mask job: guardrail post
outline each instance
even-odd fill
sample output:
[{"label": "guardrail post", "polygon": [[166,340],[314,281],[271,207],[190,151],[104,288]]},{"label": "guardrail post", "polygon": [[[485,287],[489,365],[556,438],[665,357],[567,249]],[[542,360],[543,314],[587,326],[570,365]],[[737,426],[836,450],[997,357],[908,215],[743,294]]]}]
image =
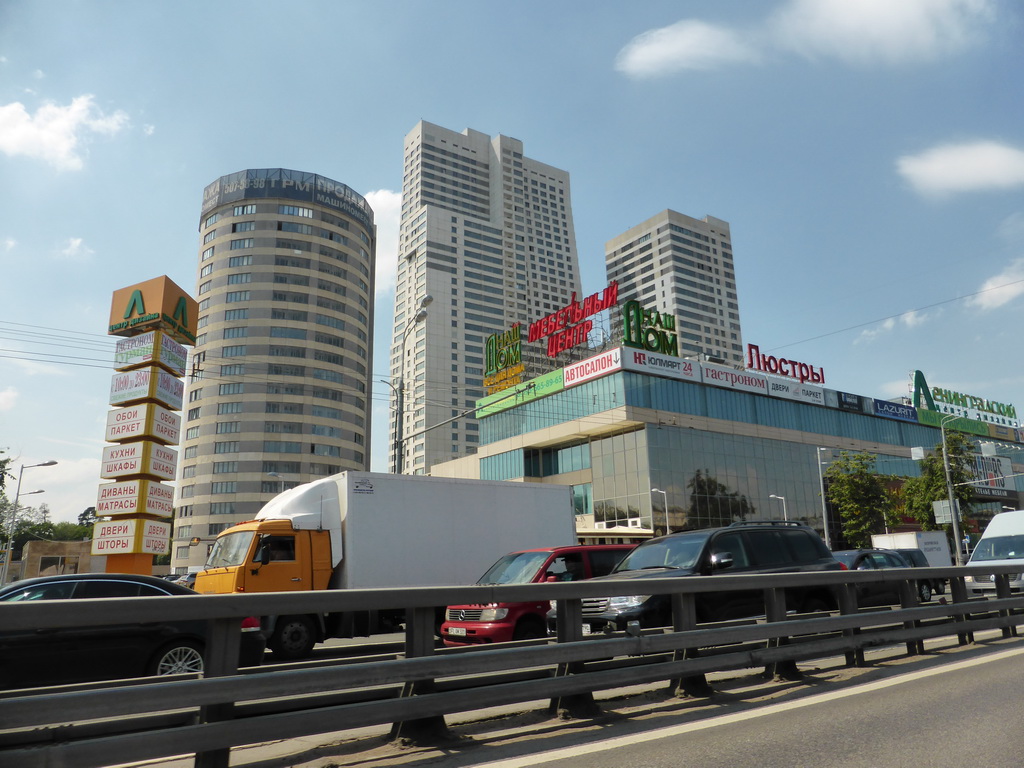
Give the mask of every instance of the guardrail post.
[{"label": "guardrail post", "polygon": [[[556,599],[556,639],[558,643],[578,642],[582,640],[582,599]],[[602,712],[594,700],[592,691],[552,699],[549,705],[549,711],[564,719],[573,718],[591,718]],[[580,673],[584,670],[584,662],[559,663],[556,669],[556,677],[562,677]]]},{"label": "guardrail post", "polygon": [[[240,635],[241,627],[239,619],[223,618],[208,621],[208,634],[204,664],[204,677],[226,676],[236,674],[239,657],[241,639]],[[230,756],[230,748],[226,747],[197,753],[194,762],[195,768],[229,768]],[[199,717],[200,723],[211,723],[233,719],[234,701],[200,707]]]},{"label": "guardrail post", "polygon": [[[678,632],[692,630],[697,627],[696,602],[694,594],[672,593],[671,598],[671,604],[673,624],[673,631]],[[706,698],[713,695],[714,691],[707,681],[705,674],[693,675],[671,680],[669,684],[669,691],[680,698]],[[695,647],[675,651],[673,655],[674,661],[696,658],[699,654],[699,650]]]},{"label": "guardrail post", "polygon": [[[949,579],[950,593],[951,598],[954,604],[967,603],[969,598],[968,597],[965,584],[963,577]],[[968,631],[958,633],[958,645],[964,645],[975,642],[973,632]],[[966,624],[969,623],[969,615],[965,614],[958,614],[953,617],[954,623]]]},{"label": "guardrail post", "polygon": [[[406,610],[405,649],[406,658],[420,657],[432,655],[434,651],[435,608],[431,607],[419,607]],[[390,735],[392,740],[400,739],[411,744],[422,745],[447,741],[453,738],[448,729],[443,715],[393,723]],[[435,692],[435,681],[430,679],[415,681],[408,681],[403,684],[401,698],[429,694]]]},{"label": "guardrail post", "polygon": [[[997,598],[1010,598],[1012,594],[1009,584],[1010,573],[994,574],[994,579]],[[1002,627],[1001,631],[1004,638],[1013,636],[1017,636],[1017,628],[1015,624]],[[1006,610],[1001,610],[997,613],[1002,617],[1010,617],[1012,611]]]},{"label": "guardrail post", "polygon": [[[919,605],[919,597],[916,580],[912,579],[907,579],[899,583],[900,598],[901,608],[913,608]],[[924,640],[912,640],[906,642],[906,649],[909,656],[924,654]],[[908,621],[903,624],[906,629],[911,629],[919,626],[919,622],[915,621]]]},{"label": "guardrail post", "polygon": [[[786,596],[784,588],[771,588],[764,590],[766,616],[768,623],[782,622],[786,620]],[[778,680],[797,681],[802,679],[802,675],[794,660],[786,660],[767,664],[763,674],[769,678]],[[770,638],[766,644],[767,648],[777,648],[788,644],[788,638]]]},{"label": "guardrail post", "polygon": [[[841,615],[852,615],[858,613],[858,603],[855,584],[843,584],[836,587],[837,598]],[[866,662],[863,648],[859,647],[854,650],[846,652],[845,656],[846,666],[866,667]],[[859,629],[844,629],[842,633],[844,637],[853,637],[859,633]]]}]

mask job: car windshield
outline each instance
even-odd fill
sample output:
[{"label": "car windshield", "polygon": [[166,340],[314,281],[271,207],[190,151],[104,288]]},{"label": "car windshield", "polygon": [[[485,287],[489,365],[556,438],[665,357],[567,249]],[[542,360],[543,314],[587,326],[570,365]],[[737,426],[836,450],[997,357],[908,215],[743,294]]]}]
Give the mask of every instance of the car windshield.
[{"label": "car windshield", "polygon": [[255,534],[251,531],[242,531],[218,537],[213,546],[206,564],[206,568],[227,567],[241,565],[246,561],[246,557]]},{"label": "car windshield", "polygon": [[478,580],[477,584],[485,585],[530,583],[536,575],[540,566],[549,558],[550,552],[525,552],[508,554],[502,557]]},{"label": "car windshield", "polygon": [[683,536],[672,536],[647,542],[637,547],[628,554],[612,572],[615,573],[653,568],[689,569],[695,567],[710,533],[694,533]]},{"label": "car windshield", "polygon": [[971,556],[970,563],[995,560],[1024,559],[1024,535],[983,538],[978,544]]}]

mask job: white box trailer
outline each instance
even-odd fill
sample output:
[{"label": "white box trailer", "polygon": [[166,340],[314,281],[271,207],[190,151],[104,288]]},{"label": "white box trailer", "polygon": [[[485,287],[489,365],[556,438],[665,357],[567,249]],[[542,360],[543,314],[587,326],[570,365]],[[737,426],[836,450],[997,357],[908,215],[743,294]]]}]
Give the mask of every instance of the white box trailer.
[{"label": "white box trailer", "polygon": [[925,555],[931,567],[949,567],[952,563],[952,558],[946,535],[943,531],[912,531],[906,532],[883,534],[875,534],[871,536],[872,545],[879,548],[892,549],[920,549]]}]

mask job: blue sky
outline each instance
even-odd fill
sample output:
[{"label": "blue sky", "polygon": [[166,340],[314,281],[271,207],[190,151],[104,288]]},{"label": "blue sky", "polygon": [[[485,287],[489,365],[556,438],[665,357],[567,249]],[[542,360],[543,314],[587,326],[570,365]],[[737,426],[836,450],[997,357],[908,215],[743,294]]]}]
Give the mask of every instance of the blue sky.
[{"label": "blue sky", "polygon": [[[46,489],[25,503],[46,502],[55,520],[72,519],[95,502],[114,341],[104,334],[113,290],[164,274],[193,292],[202,189],[219,176],[246,168],[281,167],[324,174],[366,195],[378,214],[378,261],[375,380],[386,378],[403,137],[419,120],[520,138],[528,156],[569,171],[584,295],[602,290],[605,242],[667,207],[697,218],[710,214],[731,223],[744,342],[825,369],[826,386],[885,399],[907,393],[912,370],[924,370],[930,384],[1024,407],[1019,340],[1024,308],[1024,7],[1010,0],[688,0],[637,2],[344,2],[170,2],[6,0],[0,8],[0,445],[19,465],[56,459],[58,466],[26,471],[22,490]],[[373,396],[373,469],[386,471],[387,387],[379,383]]]}]

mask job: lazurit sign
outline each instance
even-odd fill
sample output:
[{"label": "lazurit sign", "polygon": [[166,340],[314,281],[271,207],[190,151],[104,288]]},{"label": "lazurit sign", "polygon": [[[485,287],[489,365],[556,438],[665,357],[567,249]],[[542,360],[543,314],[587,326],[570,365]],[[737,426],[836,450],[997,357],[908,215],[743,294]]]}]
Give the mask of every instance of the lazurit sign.
[{"label": "lazurit sign", "polygon": [[100,476],[105,479],[116,479],[142,477],[146,476],[163,480],[174,480],[177,463],[177,452],[169,447],[143,440],[143,441],[108,446],[103,450]]},{"label": "lazurit sign", "polygon": [[152,330],[164,330],[175,340],[183,344],[195,344],[198,303],[165,275],[148,281],[117,290],[113,295],[108,330],[109,335],[132,336]]},{"label": "lazurit sign", "polygon": [[173,517],[173,508],[174,489],[161,483],[145,479],[135,479],[126,481],[99,485],[96,509],[97,516],[110,517],[125,515],[148,514],[163,517]]},{"label": "lazurit sign", "polygon": [[117,443],[147,438],[169,446],[179,444],[181,417],[167,409],[153,403],[140,403],[132,406],[109,411],[107,420],[105,438],[107,442]]},{"label": "lazurit sign", "polygon": [[184,376],[187,356],[187,349],[162,331],[154,331],[137,336],[120,339],[116,342],[115,359],[115,370],[124,371],[143,366],[159,365],[171,373],[179,377]]},{"label": "lazurit sign", "polygon": [[94,525],[91,555],[140,554],[167,554],[169,550],[171,523],[142,519],[121,520],[101,521]]},{"label": "lazurit sign", "polygon": [[183,402],[184,385],[181,379],[156,367],[149,367],[114,374],[111,381],[109,404],[114,406],[130,404],[148,400],[157,402],[173,410],[180,410]]}]

